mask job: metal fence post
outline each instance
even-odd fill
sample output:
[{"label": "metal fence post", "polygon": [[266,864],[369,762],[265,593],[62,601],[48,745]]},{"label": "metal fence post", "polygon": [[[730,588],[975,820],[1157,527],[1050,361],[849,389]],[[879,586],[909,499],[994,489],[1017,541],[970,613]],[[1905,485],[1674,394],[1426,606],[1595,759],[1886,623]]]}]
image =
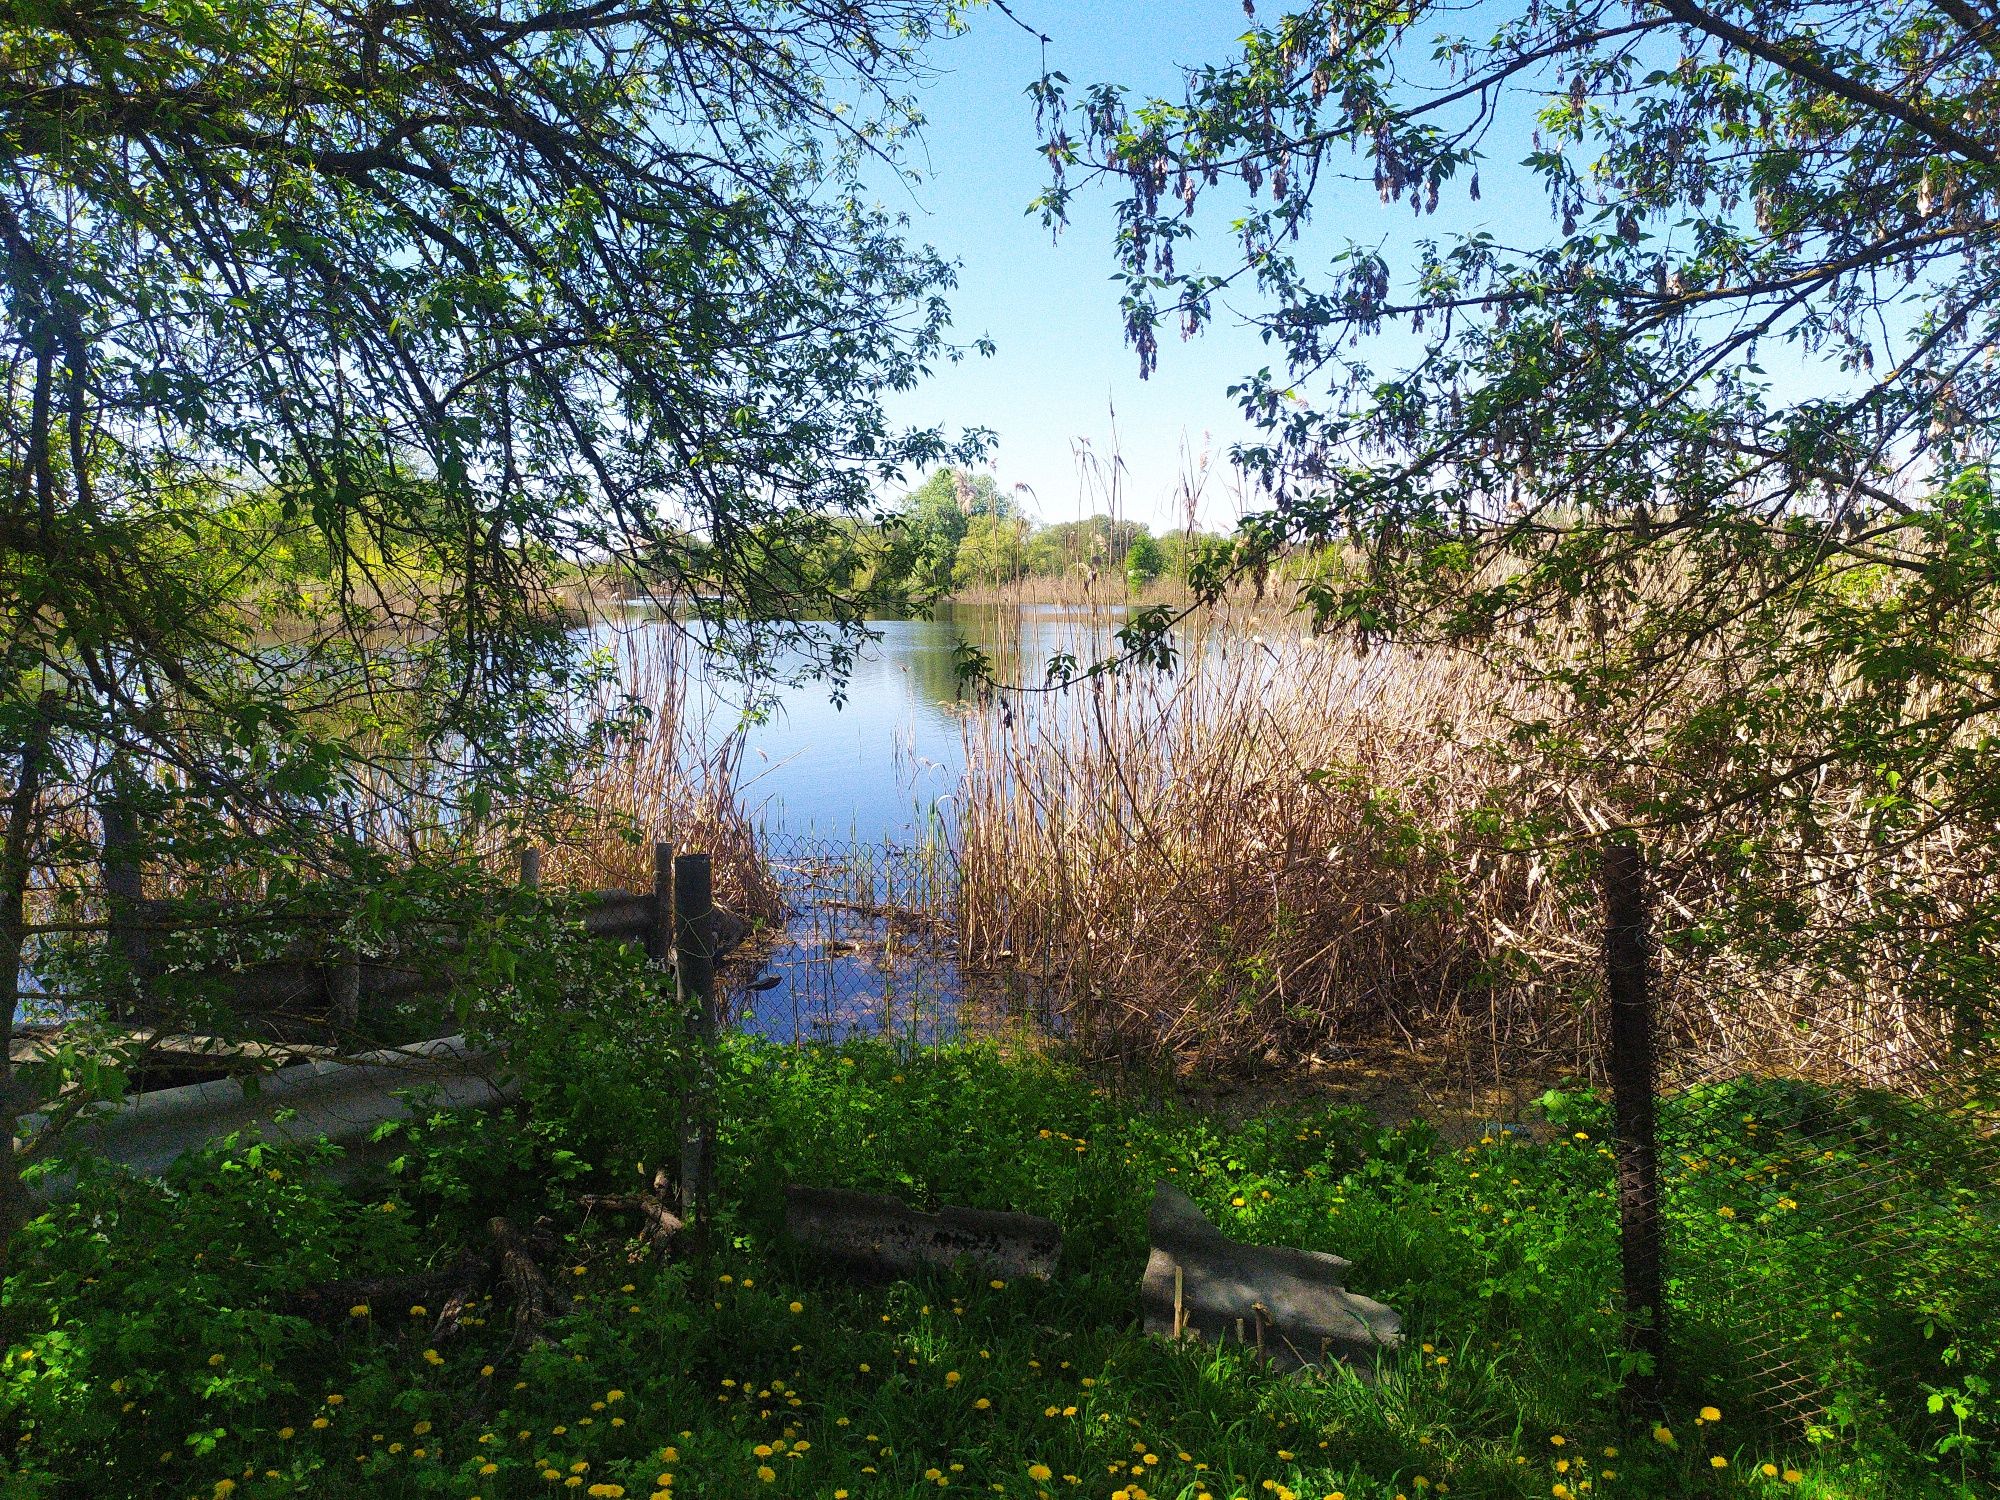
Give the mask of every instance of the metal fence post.
[{"label": "metal fence post", "polygon": [[691,1224],[697,1258],[706,1260],[713,1247],[711,1223],[715,1137],[715,1047],[718,1029],[711,930],[714,919],[711,858],[706,854],[687,854],[672,861],[675,959],[680,996],[688,1014],[696,1067],[682,1129],[681,1196],[682,1215]]},{"label": "metal fence post", "polygon": [[1649,1357],[1650,1370],[1628,1383],[1628,1392],[1640,1401],[1656,1402],[1668,1375],[1656,1121],[1656,1086],[1651,959],[1644,854],[1635,841],[1613,837],[1604,846],[1602,867],[1605,907],[1605,965],[1610,1017],[1610,1069],[1613,1092],[1616,1166],[1621,1235],[1621,1254],[1628,1341],[1634,1351]]}]

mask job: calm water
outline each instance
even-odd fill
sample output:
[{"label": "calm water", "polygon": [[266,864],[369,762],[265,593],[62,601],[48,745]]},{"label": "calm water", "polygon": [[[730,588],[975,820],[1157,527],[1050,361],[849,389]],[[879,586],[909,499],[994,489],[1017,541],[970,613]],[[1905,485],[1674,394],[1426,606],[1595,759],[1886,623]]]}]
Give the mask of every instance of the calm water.
[{"label": "calm water", "polygon": [[[1067,650],[1086,662],[1102,654],[1124,610],[1084,612],[1069,606],[958,606],[929,619],[878,621],[837,704],[823,682],[781,689],[773,713],[747,731],[743,795],[764,829],[766,851],[786,892],[791,917],[749,966],[739,966],[723,985],[730,1022],[742,1029],[785,1040],[883,1034],[918,1042],[1055,1025],[1040,994],[1019,974],[971,972],[960,965],[950,924],[929,919],[949,872],[940,866],[937,835],[953,829],[964,762],[963,716],[973,711],[954,674],[954,648],[961,638],[988,654],[1001,681],[1039,683],[1052,653]],[[718,728],[737,721],[724,705],[714,720]]]},{"label": "calm water", "polygon": [[[1084,663],[1101,653],[1124,612],[1121,606],[1088,613],[1071,606],[959,605],[942,609],[935,619],[874,621],[879,639],[864,646],[841,703],[833,702],[827,683],[808,683],[780,690],[774,713],[748,730],[743,799],[777,843],[817,840],[907,846],[933,827],[953,824],[958,785],[964,768],[962,717],[969,709],[954,673],[954,645],[962,638],[987,653],[1004,681],[1040,682],[1051,654],[1068,649]],[[728,705],[721,705],[716,722],[734,721]]]},{"label": "calm water", "polygon": [[[878,639],[863,645],[839,703],[823,681],[780,688],[767,715],[747,729],[741,795],[766,835],[766,847],[788,891],[793,917],[753,968],[728,976],[735,1022],[747,1029],[785,1038],[877,1031],[927,1039],[990,1026],[1000,1011],[1018,1012],[1020,997],[1001,980],[961,973],[948,933],[907,918],[936,884],[935,835],[953,829],[964,761],[963,716],[971,710],[954,672],[954,647],[962,639],[987,653],[1002,681],[1040,682],[1050,654],[1064,649],[1086,663],[1105,652],[1123,607],[959,605],[928,618],[874,621]],[[642,656],[665,625],[636,613],[587,633],[592,644],[622,643]],[[740,700],[718,681],[701,683],[712,733],[721,735],[741,724]],[[66,1013],[51,996],[25,1002],[28,1012],[54,1019]]]}]

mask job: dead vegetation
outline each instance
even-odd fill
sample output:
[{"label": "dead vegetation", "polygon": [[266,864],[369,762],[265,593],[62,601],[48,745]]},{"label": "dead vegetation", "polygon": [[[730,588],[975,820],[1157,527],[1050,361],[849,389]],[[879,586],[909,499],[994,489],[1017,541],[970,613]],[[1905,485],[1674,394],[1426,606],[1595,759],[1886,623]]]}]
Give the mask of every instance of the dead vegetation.
[{"label": "dead vegetation", "polygon": [[616,699],[628,694],[646,709],[642,725],[577,780],[571,801],[552,817],[541,865],[543,884],[566,890],[649,890],[653,884],[654,839],[669,840],[678,852],[705,852],[713,857],[716,905],[753,923],[779,921],[785,904],[740,793],[744,735],[716,722],[717,707],[697,689],[690,642],[672,625],[658,623],[627,634],[619,643],[620,671],[598,708],[609,716],[618,710]]},{"label": "dead vegetation", "polygon": [[[1155,1049],[1210,1066],[1304,1057],[1355,1042],[1399,1041],[1474,1078],[1597,1070],[1600,919],[1592,855],[1629,791],[1592,777],[1588,752],[1559,768],[1518,751],[1505,734],[1539,706],[1480,657],[1383,649],[1370,654],[1282,628],[1261,633],[1225,622],[1191,645],[1184,671],[1103,677],[1053,697],[1015,697],[967,724],[968,775],[961,830],[960,939],[970,962],[1010,961],[1049,985],[1080,1035]],[[1876,1082],[1906,1081],[1952,1051],[1951,1020],[1909,992],[1910,953],[1891,941],[1827,962],[1828,945],[1886,895],[1920,882],[1946,909],[1991,879],[1967,830],[1944,826],[1885,851],[1863,837],[1866,793],[1828,776],[1814,790],[1821,839],[1763,877],[1798,888],[1807,925],[1780,953],[1683,941],[1739,889],[1712,854],[1714,828],[1688,826],[1652,832],[1670,1071],[1686,1079],[1744,1066]],[[1507,834],[1532,825],[1542,833],[1522,844]]]}]

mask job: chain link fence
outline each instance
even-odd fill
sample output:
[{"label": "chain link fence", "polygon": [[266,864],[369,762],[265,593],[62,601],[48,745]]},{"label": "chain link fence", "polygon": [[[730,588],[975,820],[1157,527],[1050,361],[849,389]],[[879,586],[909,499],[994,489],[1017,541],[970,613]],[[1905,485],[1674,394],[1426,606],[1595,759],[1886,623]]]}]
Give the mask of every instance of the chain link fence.
[{"label": "chain link fence", "polygon": [[[1715,1020],[1685,1006],[1668,1015],[1646,1011],[1650,1146],[1656,1161],[1652,1225],[1665,1311],[1659,1344],[1673,1387],[1731,1407],[1733,1420],[1761,1422],[1809,1440],[1865,1423],[1897,1425],[1913,1444],[1949,1459],[1957,1433],[1968,1457],[1994,1423],[1982,1382],[2000,1371],[2000,1121],[1989,1060],[1976,1048],[1873,1052],[1860,1041],[1795,1050],[1859,1062],[1841,1071],[1759,1065],[1712,1033]],[[979,967],[962,956],[955,866],[948,848],[774,838],[767,852],[790,915],[748,943],[722,987],[730,1024],[786,1042],[878,1034],[921,1045],[977,1036],[1061,1032],[1052,992],[1023,965]]]}]

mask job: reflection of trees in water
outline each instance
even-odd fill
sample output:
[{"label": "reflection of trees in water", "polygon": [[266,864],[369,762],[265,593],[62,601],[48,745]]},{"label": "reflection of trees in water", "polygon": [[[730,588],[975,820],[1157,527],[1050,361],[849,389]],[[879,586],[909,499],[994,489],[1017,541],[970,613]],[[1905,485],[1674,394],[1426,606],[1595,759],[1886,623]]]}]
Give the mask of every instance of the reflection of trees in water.
[{"label": "reflection of trees in water", "polygon": [[1026,605],[991,603],[957,603],[941,608],[936,624],[945,627],[943,699],[955,698],[959,691],[950,656],[951,643],[960,637],[987,656],[996,682],[1040,685],[1049,660],[1059,652],[1072,654],[1081,664],[1096,660],[1115,648],[1115,632],[1124,622],[1128,611],[1124,605]]}]

